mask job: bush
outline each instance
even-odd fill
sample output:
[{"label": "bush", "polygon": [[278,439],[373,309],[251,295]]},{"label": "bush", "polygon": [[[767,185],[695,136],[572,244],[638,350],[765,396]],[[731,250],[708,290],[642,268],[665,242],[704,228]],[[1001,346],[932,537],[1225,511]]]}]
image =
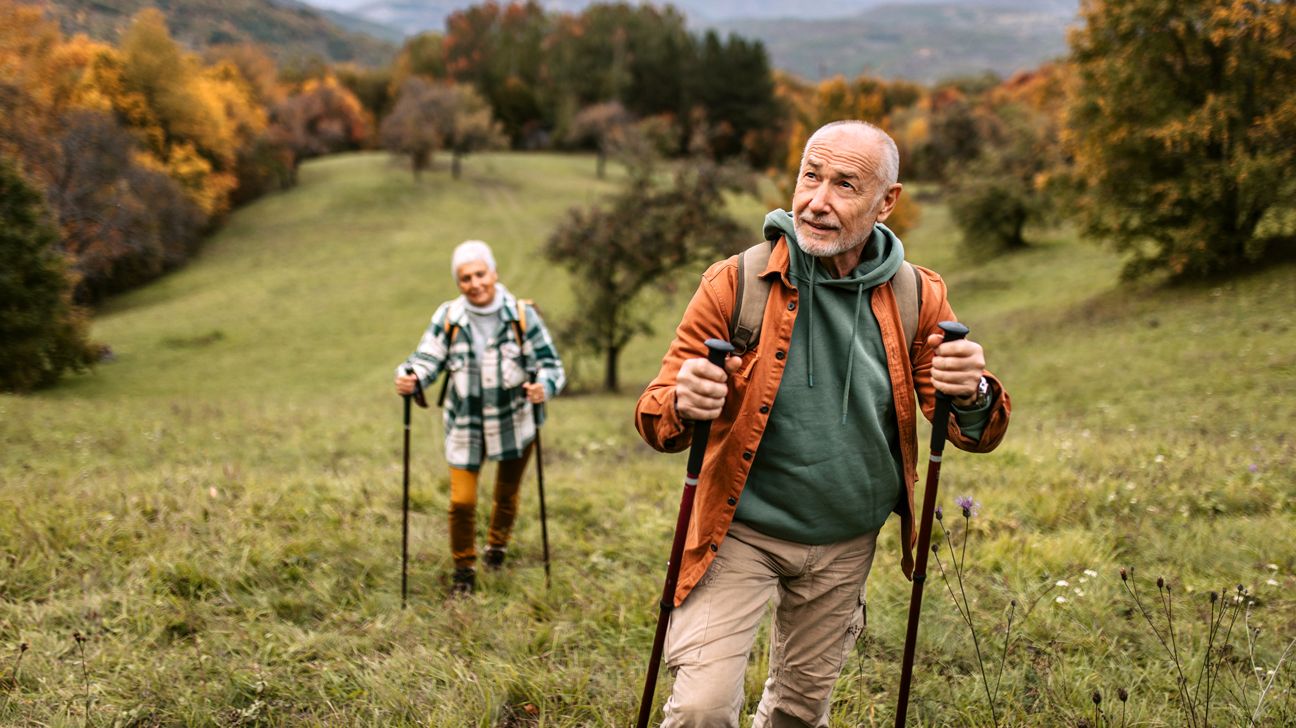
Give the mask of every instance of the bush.
[{"label": "bush", "polygon": [[94,360],[92,348],[86,341],[86,318],[83,311],[71,304],[71,287],[63,257],[56,248],[58,239],[40,194],[23,176],[14,160],[0,156],[0,258],[6,262],[0,270],[0,391],[26,391],[52,383],[65,371],[86,369]]}]

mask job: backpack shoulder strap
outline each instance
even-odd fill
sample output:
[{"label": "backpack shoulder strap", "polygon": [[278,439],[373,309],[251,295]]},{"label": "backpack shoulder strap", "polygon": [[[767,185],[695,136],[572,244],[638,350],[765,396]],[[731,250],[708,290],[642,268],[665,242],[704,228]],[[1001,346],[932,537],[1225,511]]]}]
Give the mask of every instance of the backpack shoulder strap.
[{"label": "backpack shoulder strap", "polygon": [[918,322],[921,305],[921,282],[915,269],[909,262],[904,261],[893,277],[892,282],[893,292],[897,301],[902,328],[906,343],[906,351],[911,351],[917,334]]},{"label": "backpack shoulder strap", "polygon": [[[448,368],[444,374],[437,400],[437,407],[444,407],[449,382],[451,374]],[[453,344],[460,327],[454,323],[449,323],[447,330],[447,342],[446,346],[448,358],[449,350]]]},{"label": "backpack shoulder strap", "polygon": [[737,355],[743,354],[758,342],[765,309],[772,283],[759,275],[767,266],[775,241],[764,241],[748,248],[738,258],[738,270],[735,303],[730,322],[730,339]]},{"label": "backpack shoulder strap", "polygon": [[532,300],[519,298],[517,301],[517,318],[513,323],[516,338],[517,338],[520,347],[525,345],[525,333],[527,329],[526,316],[526,308],[533,304]]}]

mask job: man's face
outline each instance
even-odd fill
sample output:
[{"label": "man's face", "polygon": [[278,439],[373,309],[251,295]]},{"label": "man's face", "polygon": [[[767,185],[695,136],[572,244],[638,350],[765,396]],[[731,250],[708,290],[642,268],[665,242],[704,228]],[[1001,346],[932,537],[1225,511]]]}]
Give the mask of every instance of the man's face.
[{"label": "man's face", "polygon": [[831,257],[862,245],[869,239],[875,222],[885,219],[899,194],[898,184],[883,194],[879,187],[877,171],[881,161],[882,147],[850,127],[830,129],[817,135],[807,146],[794,193],[792,209],[799,246],[807,253],[819,257]]},{"label": "man's face", "polygon": [[490,269],[484,261],[470,261],[459,266],[456,276],[458,287],[469,303],[476,306],[484,306],[491,303],[494,299],[498,277],[497,272]]}]

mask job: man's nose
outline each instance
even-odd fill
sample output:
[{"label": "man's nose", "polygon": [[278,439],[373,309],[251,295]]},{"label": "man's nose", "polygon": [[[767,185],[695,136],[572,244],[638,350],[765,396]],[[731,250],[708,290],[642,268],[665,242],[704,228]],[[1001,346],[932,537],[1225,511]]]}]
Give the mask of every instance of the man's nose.
[{"label": "man's nose", "polygon": [[827,185],[821,185],[816,188],[815,192],[807,206],[811,211],[817,214],[828,210],[829,188]]}]

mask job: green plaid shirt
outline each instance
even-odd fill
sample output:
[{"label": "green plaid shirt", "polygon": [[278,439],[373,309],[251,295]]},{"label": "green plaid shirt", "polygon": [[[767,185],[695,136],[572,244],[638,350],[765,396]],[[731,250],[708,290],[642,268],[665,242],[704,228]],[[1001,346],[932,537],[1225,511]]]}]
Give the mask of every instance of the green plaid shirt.
[{"label": "green plaid shirt", "polygon": [[[396,371],[402,375],[407,366],[414,368],[425,391],[434,396],[433,385],[443,369],[449,372],[448,402],[444,412],[445,456],[450,467],[477,471],[484,460],[506,460],[519,458],[536,435],[535,415],[521,385],[528,380],[528,368],[537,370],[537,382],[544,385],[548,399],[557,395],[566,384],[565,371],[549,333],[537,311],[528,304],[525,309],[526,330],[523,344],[519,346],[514,322],[518,321],[516,297],[503,291],[504,301],[498,313],[502,324],[479,362],[473,348],[473,334],[463,296],[439,305],[415,352]],[[455,329],[453,342],[448,339],[451,327]],[[541,423],[544,409],[539,410]]]}]

